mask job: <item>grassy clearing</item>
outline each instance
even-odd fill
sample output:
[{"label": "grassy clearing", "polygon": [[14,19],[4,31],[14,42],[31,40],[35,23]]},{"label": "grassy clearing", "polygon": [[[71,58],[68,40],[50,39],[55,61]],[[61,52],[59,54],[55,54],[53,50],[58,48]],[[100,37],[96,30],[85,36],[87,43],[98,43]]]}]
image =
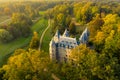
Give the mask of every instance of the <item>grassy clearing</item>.
[{"label": "grassy clearing", "polygon": [[27,38],[20,38],[13,41],[9,43],[5,44],[0,44],[0,66],[1,66],[5,63],[7,59],[10,55],[12,52],[15,52],[13,51],[19,48],[23,47],[29,43],[31,39],[31,36]]},{"label": "grassy clearing", "polygon": [[39,14],[43,16],[45,13],[45,11],[39,11]]},{"label": "grassy clearing", "polygon": [[51,25],[45,34],[44,38],[43,36],[42,47],[41,45],[42,50],[43,50],[48,53],[49,51],[49,44],[53,36],[52,37],[51,30]]},{"label": "grassy clearing", "polygon": [[[32,36],[31,34],[29,37],[25,38],[22,37],[13,41],[9,43],[5,44],[0,43],[0,66],[2,66],[5,62],[6,64],[6,62],[8,58],[14,51],[15,50],[19,48],[21,48],[29,44]],[[48,22],[46,21],[48,20],[42,19],[40,20],[32,26],[32,31],[37,31],[40,38],[40,36],[41,36],[43,31],[44,31],[47,26]]]},{"label": "grassy clearing", "polygon": [[48,24],[48,20],[43,19],[39,20],[36,24],[33,25],[32,30],[33,31],[39,32],[38,33],[39,36],[40,38],[43,32],[47,26]]}]

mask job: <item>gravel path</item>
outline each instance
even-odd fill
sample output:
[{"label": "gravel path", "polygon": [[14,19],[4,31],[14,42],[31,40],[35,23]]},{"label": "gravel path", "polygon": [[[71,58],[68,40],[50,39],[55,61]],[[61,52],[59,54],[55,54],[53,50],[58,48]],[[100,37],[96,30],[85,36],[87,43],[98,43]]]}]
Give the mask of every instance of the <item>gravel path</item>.
[{"label": "gravel path", "polygon": [[5,23],[11,20],[12,19],[6,19],[5,21],[1,22],[0,21],[0,25]]},{"label": "gravel path", "polygon": [[39,50],[41,49],[42,43],[43,38],[47,30],[49,29],[50,25],[50,18],[48,21],[48,26],[47,27],[42,34],[40,39]]}]

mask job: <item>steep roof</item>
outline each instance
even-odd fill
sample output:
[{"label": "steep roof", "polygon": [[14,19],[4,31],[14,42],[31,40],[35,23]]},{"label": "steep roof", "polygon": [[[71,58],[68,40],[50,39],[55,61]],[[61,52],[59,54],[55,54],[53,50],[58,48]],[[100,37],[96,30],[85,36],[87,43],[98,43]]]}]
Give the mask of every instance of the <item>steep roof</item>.
[{"label": "steep roof", "polygon": [[63,34],[63,36],[68,37],[69,37],[69,32],[66,28],[65,31]]},{"label": "steep roof", "polygon": [[55,36],[55,37],[59,38],[60,36],[60,34],[58,30],[57,29]]},{"label": "steep roof", "polygon": [[82,42],[83,43],[87,41],[89,36],[89,32],[87,28],[83,31],[83,32],[79,39],[81,43]]}]

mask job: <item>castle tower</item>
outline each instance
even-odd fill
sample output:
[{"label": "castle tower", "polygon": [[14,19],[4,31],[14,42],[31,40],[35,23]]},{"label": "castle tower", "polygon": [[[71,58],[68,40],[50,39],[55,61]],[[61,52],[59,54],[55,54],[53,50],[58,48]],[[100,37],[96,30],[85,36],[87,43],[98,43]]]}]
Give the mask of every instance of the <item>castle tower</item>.
[{"label": "castle tower", "polygon": [[55,43],[58,43],[59,42],[60,34],[58,30],[57,29],[55,36],[54,34],[54,39]]},{"label": "castle tower", "polygon": [[50,57],[51,60],[56,60],[56,45],[53,39],[50,41],[49,47]]},{"label": "castle tower", "polygon": [[64,37],[69,37],[69,32],[66,28],[65,31],[63,34]]},{"label": "castle tower", "polygon": [[65,63],[68,59],[70,54],[71,54],[71,50],[80,44],[79,43],[80,40],[80,43],[82,43],[86,44],[88,40],[89,36],[89,32],[87,28],[83,31],[83,32],[81,36],[80,37],[78,42],[76,39],[77,38],[73,38],[69,37],[69,31],[66,29],[62,36],[60,34],[58,30],[57,29],[56,33],[50,42],[49,47],[49,51],[51,60],[58,60],[56,61],[61,62],[65,61]]},{"label": "castle tower", "polygon": [[87,28],[83,31],[83,32],[79,39],[80,43],[87,43],[89,36],[89,32]]}]

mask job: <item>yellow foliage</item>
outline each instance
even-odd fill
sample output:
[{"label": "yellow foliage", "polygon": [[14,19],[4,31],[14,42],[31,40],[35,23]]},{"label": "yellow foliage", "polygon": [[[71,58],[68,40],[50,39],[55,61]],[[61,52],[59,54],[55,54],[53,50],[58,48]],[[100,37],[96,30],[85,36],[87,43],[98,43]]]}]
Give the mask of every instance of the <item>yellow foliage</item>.
[{"label": "yellow foliage", "polygon": [[108,14],[104,19],[105,25],[112,24],[116,23],[118,19],[118,15],[116,14]]},{"label": "yellow foliage", "polygon": [[7,65],[3,65],[3,67],[1,67],[5,70],[8,70],[9,68],[9,66]]},{"label": "yellow foliage", "polygon": [[38,38],[38,34],[35,30],[34,33],[33,33],[35,38]]},{"label": "yellow foliage", "polygon": [[58,13],[57,20],[58,21],[62,21],[64,17],[64,16],[61,12],[59,15]]},{"label": "yellow foliage", "polygon": [[86,45],[82,44],[81,45],[72,50],[70,55],[69,56],[70,60],[73,60],[77,62],[81,61],[84,57],[85,59],[86,54],[90,54],[94,52],[93,51],[89,49]]},{"label": "yellow foliage", "polygon": [[109,34],[113,28],[113,25],[108,25],[110,26],[104,26],[103,25],[102,30],[105,34]]},{"label": "yellow foliage", "polygon": [[116,31],[120,32],[120,26],[118,26],[118,30]]},{"label": "yellow foliage", "polygon": [[91,3],[89,2],[86,4],[85,4],[81,11],[83,15],[84,14],[85,14],[86,11],[89,10]]},{"label": "yellow foliage", "polygon": [[95,42],[98,44],[104,43],[103,42],[105,38],[105,34],[102,32],[101,31],[97,32],[97,35],[95,37]]},{"label": "yellow foliage", "polygon": [[106,39],[106,40],[104,41],[109,42],[112,40],[115,33],[115,31],[113,30],[111,30],[110,34]]}]

